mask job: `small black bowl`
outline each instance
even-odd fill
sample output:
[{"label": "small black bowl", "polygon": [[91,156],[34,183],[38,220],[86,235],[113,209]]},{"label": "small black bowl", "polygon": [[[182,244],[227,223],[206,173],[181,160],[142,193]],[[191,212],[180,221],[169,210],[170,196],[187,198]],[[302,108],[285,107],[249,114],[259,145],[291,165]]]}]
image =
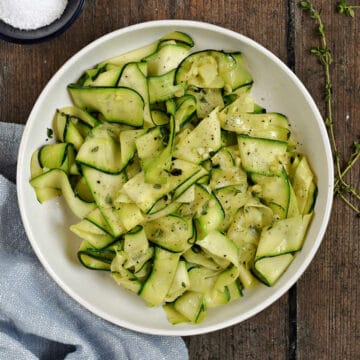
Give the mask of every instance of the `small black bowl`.
[{"label": "small black bowl", "polygon": [[29,44],[42,42],[54,38],[67,30],[79,15],[81,13],[85,0],[69,0],[67,5],[61,17],[49,25],[33,30],[23,30],[15,28],[8,24],[0,20],[0,38],[10,42],[22,44]]}]

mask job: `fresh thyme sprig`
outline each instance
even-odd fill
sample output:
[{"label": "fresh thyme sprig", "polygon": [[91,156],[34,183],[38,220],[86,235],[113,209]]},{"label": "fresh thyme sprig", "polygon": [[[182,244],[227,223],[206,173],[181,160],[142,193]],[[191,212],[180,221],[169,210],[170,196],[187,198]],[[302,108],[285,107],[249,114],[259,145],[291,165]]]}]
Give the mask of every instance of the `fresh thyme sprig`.
[{"label": "fresh thyme sprig", "polygon": [[[326,107],[325,112],[325,124],[327,128],[331,143],[336,172],[336,177],[334,187],[334,194],[344,201],[359,217],[360,215],[360,206],[356,204],[360,202],[360,192],[351,185],[346,182],[344,178],[360,158],[360,143],[356,140],[353,144],[353,151],[344,168],[342,167],[343,161],[337,145],[334,129],[334,124],[332,106],[333,106],[332,97],[332,86],[330,70],[330,66],[332,63],[332,57],[331,52],[327,45],[327,41],[325,31],[325,27],[319,12],[314,7],[310,1],[301,1],[299,4],[302,9],[309,12],[311,18],[315,20],[317,24],[317,28],[321,41],[319,47],[312,48],[310,52],[319,59],[324,68],[325,76],[325,94],[324,98]],[[337,8],[339,13],[344,13],[352,17],[353,7],[349,6],[345,1],[341,1]]]},{"label": "fresh thyme sprig", "polygon": [[360,6],[358,5],[349,5],[346,0],[343,0],[337,3],[336,9],[339,14],[344,14],[348,16],[353,17],[355,16],[355,10],[353,9],[360,9]]}]

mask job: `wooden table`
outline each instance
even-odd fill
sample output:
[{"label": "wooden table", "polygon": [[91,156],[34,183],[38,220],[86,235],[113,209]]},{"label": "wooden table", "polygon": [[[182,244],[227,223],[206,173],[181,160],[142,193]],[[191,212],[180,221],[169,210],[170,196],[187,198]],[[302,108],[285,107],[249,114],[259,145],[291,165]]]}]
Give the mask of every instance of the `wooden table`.
[{"label": "wooden table", "polygon": [[[0,120],[10,122],[25,123],[33,104],[44,86],[58,68],[76,52],[93,40],[113,30],[144,21],[160,19],[187,19],[205,21],[234,30],[250,37],[269,49],[292,68],[312,94],[320,109],[324,113],[323,89],[324,81],[323,70],[314,56],[309,55],[309,48],[319,45],[314,23],[298,6],[298,1],[198,0],[152,0],[144,1],[88,0],[80,17],[67,32],[52,41],[30,46],[18,45],[0,41]],[[191,359],[325,359],[360,359],[360,221],[342,201],[336,199],[331,220],[324,240],[313,262],[295,286],[277,302],[258,315],[238,325],[206,335],[185,338]],[[333,85],[335,129],[340,151],[345,157],[349,156],[351,143],[360,133],[360,9],[353,19],[337,14],[335,10],[336,1],[316,0],[313,4],[322,11],[330,47],[333,53],[332,77]],[[351,173],[349,178],[359,188],[359,165]]]}]

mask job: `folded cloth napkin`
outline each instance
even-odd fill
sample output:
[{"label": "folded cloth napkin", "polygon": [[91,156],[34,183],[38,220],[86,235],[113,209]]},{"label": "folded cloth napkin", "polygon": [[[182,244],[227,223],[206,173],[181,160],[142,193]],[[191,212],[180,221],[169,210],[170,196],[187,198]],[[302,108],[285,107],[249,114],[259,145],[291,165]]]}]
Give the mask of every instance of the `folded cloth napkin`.
[{"label": "folded cloth napkin", "polygon": [[22,225],[18,208],[15,182],[16,172],[17,152],[23,129],[21,125],[4,123],[0,123],[0,359],[13,360],[49,359],[53,360],[62,359],[106,359],[132,359],[136,360],[149,359],[162,359],[181,360],[188,359],[187,349],[182,339],[178,337],[155,336],[143,334],[119,327],[100,318],[88,311],[71,298],[51,279],[38,260],[30,245]]}]

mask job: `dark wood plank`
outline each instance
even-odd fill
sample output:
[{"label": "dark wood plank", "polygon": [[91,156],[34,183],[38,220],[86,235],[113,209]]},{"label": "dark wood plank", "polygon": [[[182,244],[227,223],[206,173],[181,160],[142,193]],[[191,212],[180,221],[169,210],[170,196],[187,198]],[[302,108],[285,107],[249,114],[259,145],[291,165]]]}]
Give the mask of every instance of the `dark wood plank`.
[{"label": "dark wood plank", "polygon": [[[319,251],[311,265],[298,283],[297,346],[297,359],[360,359],[360,321],[359,302],[360,298],[359,275],[360,248],[359,244],[360,234],[359,218],[355,218],[353,213],[340,200],[336,200],[327,232]],[[356,19],[347,18],[335,12],[335,2],[313,1],[316,7],[322,10],[322,16],[326,25],[329,46],[333,55],[332,75],[333,87],[335,130],[341,152],[345,157],[349,156],[351,143],[360,132],[359,112],[360,108],[359,96],[360,72],[360,41],[359,12]],[[296,15],[296,71],[314,97],[324,114],[323,97],[323,76],[322,69],[315,58],[309,56],[308,51],[311,47],[318,45],[313,22],[298,9]],[[359,188],[359,163],[348,178]]]},{"label": "dark wood plank", "polygon": [[287,57],[286,41],[287,1],[269,1],[261,3],[242,0],[230,0],[194,1],[188,0],[176,2],[175,3],[183,4],[175,6],[174,18],[202,21],[212,23],[236,31],[253,39],[269,49],[285,62]]},{"label": "dark wood plank", "polygon": [[240,324],[218,331],[212,333],[184,338],[189,350],[190,359],[198,360],[236,359],[277,360],[288,359],[289,344],[288,329],[288,302],[287,295],[285,295],[271,306],[256,316]]}]

